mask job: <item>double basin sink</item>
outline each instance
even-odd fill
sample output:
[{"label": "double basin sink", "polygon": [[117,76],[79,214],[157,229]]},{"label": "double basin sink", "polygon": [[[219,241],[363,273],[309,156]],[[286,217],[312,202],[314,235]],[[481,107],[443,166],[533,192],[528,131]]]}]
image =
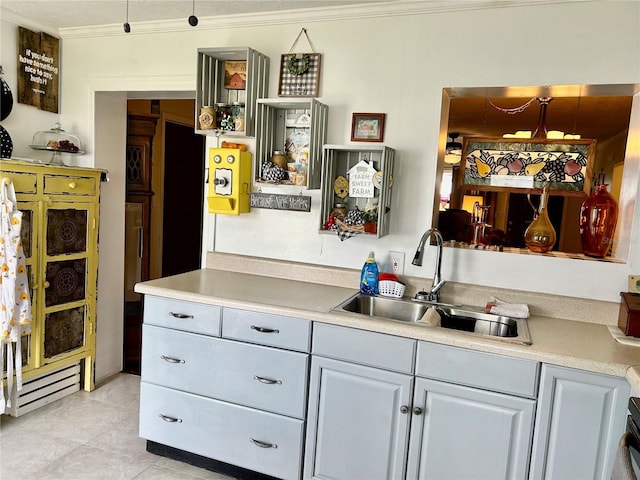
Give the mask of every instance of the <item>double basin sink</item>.
[{"label": "double basin sink", "polygon": [[[377,296],[370,296],[357,293],[331,309],[336,312],[357,314],[363,316],[368,316],[432,327],[434,326],[466,332],[478,336],[514,343],[530,345],[531,341],[527,320],[487,313],[480,309],[475,307],[418,301],[405,298],[396,298]],[[436,320],[439,314],[439,322],[429,322],[434,316],[432,312],[427,312],[432,306],[437,313]]]}]

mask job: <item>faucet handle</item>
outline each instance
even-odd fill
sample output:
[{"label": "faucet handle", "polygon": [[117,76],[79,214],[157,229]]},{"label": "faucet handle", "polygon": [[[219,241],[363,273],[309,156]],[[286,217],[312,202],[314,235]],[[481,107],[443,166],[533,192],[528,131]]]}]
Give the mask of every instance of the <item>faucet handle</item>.
[{"label": "faucet handle", "polygon": [[422,290],[415,294],[414,299],[419,301],[430,302],[436,302],[440,299],[437,297],[439,297],[438,293],[433,293]]}]

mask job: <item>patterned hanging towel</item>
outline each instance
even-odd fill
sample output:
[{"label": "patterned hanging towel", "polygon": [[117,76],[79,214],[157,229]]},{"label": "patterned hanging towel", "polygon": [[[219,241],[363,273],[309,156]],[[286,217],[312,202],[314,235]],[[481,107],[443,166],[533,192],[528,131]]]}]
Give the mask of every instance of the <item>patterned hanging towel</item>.
[{"label": "patterned hanging towel", "polygon": [[0,188],[0,366],[4,363],[4,353],[6,344],[7,386],[7,393],[5,397],[4,387],[0,383],[0,413],[4,413],[6,397],[6,405],[11,406],[11,396],[14,385],[13,377],[15,372],[15,385],[16,391],[20,391],[22,387],[22,366],[21,335],[31,333],[31,315],[29,289],[24,253],[20,235],[22,222],[22,213],[17,208],[15,190],[12,183],[2,178]]}]

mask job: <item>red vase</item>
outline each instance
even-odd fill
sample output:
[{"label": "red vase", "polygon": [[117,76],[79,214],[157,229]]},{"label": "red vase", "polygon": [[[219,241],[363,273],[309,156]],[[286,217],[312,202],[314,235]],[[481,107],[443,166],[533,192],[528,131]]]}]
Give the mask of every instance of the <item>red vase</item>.
[{"label": "red vase", "polygon": [[612,196],[608,193],[606,183],[598,186],[597,190],[583,202],[581,209],[580,222],[580,232],[583,251],[585,255],[596,257],[605,257],[612,245],[618,214],[618,207],[616,202]]}]

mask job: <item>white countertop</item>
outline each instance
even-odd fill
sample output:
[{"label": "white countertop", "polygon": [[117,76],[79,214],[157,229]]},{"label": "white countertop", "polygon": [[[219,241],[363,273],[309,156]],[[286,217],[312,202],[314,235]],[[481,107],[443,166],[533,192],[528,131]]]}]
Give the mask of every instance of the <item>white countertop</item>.
[{"label": "white countertop", "polygon": [[532,345],[527,346],[474,336],[463,332],[403,322],[329,311],[358,290],[356,289],[207,268],[200,270],[136,284],[135,291],[144,294],[161,296],[228,307],[289,316],[320,322],[328,323],[476,350],[501,354],[627,378],[633,390],[640,393],[640,347],[624,345],[615,340],[605,325],[532,315],[528,321],[532,341]]}]

